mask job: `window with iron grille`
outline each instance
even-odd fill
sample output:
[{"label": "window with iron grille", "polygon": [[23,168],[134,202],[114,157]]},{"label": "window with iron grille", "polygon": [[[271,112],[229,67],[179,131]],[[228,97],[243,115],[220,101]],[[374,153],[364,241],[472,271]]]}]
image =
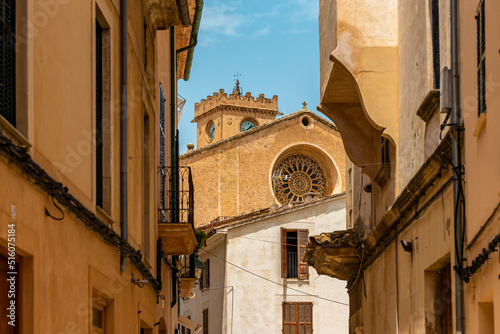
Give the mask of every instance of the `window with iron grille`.
[{"label": "window with iron grille", "polygon": [[308,279],[309,275],[308,264],[301,261],[302,257],[303,257],[308,239],[308,230],[302,229],[289,229],[281,228],[281,277],[289,279]]},{"label": "window with iron grille", "polygon": [[283,302],[282,306],[283,334],[313,334],[312,313],[312,303],[308,302]]},{"label": "window with iron grille", "polygon": [[15,28],[15,0],[0,0],[0,115],[4,117],[8,122],[16,127],[15,84]]},{"label": "window with iron grille", "polygon": [[477,76],[478,98],[478,116],[486,112],[486,83],[485,60],[485,0],[481,0],[478,8],[476,17],[477,39]]}]

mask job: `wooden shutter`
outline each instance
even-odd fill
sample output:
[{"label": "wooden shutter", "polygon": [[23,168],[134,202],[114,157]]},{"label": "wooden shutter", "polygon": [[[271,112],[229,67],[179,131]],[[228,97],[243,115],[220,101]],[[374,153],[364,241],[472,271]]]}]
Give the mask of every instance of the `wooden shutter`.
[{"label": "wooden shutter", "polygon": [[286,234],[287,230],[285,228],[281,228],[281,277],[283,278],[287,278],[287,243]]},{"label": "wooden shutter", "polygon": [[208,320],[208,309],[204,309],[203,312],[203,334],[208,334],[208,325],[209,327]]},{"label": "wooden shutter", "polygon": [[303,302],[299,303],[295,302],[283,302],[282,307],[282,314],[283,334],[312,334],[313,330],[312,323],[312,303],[308,302]]},{"label": "wooden shutter", "polygon": [[308,279],[309,277],[309,272],[308,265],[306,262],[302,262],[302,259],[305,253],[306,246],[308,241],[308,230],[304,229],[300,229],[302,230],[298,230],[298,278],[301,279]]}]

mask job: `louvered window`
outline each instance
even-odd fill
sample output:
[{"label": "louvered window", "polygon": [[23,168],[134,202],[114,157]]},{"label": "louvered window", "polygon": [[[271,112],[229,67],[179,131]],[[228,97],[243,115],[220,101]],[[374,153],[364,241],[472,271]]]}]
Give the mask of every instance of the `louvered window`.
[{"label": "louvered window", "polygon": [[480,0],[479,6],[476,17],[477,29],[477,76],[478,98],[478,116],[486,112],[486,83],[485,60],[485,0]]},{"label": "louvered window", "polygon": [[305,252],[305,248],[308,240],[308,230],[302,229],[298,230],[294,229],[289,229],[281,228],[281,274],[282,278],[293,279],[309,279],[308,263],[302,262],[302,258]]},{"label": "louvered window", "polygon": [[313,334],[312,313],[312,303],[304,302],[299,303],[289,302],[284,302],[282,306],[283,334]]},{"label": "louvered window", "polygon": [[15,87],[15,0],[0,0],[0,85],[0,114],[10,123],[16,127]]},{"label": "louvered window", "polygon": [[102,49],[102,27],[96,19],[96,34],[95,38],[96,44],[96,52],[95,56],[96,62],[96,84],[95,82],[96,90],[96,205],[103,208],[103,184],[102,180],[103,176],[103,133],[102,129],[103,111],[103,94]]}]

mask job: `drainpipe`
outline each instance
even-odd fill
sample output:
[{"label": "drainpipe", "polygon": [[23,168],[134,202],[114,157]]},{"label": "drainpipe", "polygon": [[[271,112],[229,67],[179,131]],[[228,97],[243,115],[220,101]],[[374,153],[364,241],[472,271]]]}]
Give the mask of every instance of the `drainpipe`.
[{"label": "drainpipe", "polygon": [[178,155],[176,141],[177,143],[177,97],[176,93],[177,73],[176,69],[177,57],[175,43],[175,27],[171,26],[170,29],[170,71],[171,75],[170,90],[170,135],[171,161],[172,171],[170,188],[172,192],[171,201],[171,222],[176,223],[178,222],[178,187],[179,187],[178,180]]},{"label": "drainpipe", "polygon": [[462,171],[462,163],[460,141],[462,127],[461,120],[461,112],[459,105],[459,78],[458,45],[459,41],[458,22],[458,0],[450,0],[451,58],[451,70],[452,74],[451,89],[452,101],[451,120],[455,134],[452,138],[453,167],[455,171],[453,186],[454,214],[455,240],[455,287],[456,309],[456,334],[463,334],[463,282],[461,278],[461,271],[463,267],[462,258],[463,260],[463,237],[464,233],[463,228],[463,215],[461,193]]},{"label": "drainpipe", "polygon": [[[127,41],[128,37],[127,26],[127,0],[121,0],[120,5],[120,25],[121,33],[120,56],[120,95],[120,179],[120,220],[121,236],[124,241],[128,241],[128,212],[127,177],[128,162],[127,141],[127,89],[128,85],[127,74],[127,53],[128,45]],[[121,251],[120,268],[121,274],[125,271],[128,261],[128,257],[126,253]]]},{"label": "drainpipe", "polygon": [[192,63],[194,53],[194,49],[197,44],[197,37],[200,25],[203,7],[204,3],[203,0],[196,0],[196,6],[195,15],[192,27],[190,41],[189,45],[176,51],[180,53],[188,50],[188,54],[185,67],[184,75],[183,79],[187,81],[189,80]]}]

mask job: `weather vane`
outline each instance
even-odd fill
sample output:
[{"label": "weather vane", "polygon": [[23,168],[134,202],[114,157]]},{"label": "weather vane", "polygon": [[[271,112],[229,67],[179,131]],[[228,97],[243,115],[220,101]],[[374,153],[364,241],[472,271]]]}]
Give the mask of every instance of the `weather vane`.
[{"label": "weather vane", "polygon": [[237,72],[236,76],[235,74],[234,76],[236,81],[236,85],[233,89],[233,92],[238,92],[241,96],[242,92],[242,88],[239,86],[240,82],[239,81],[239,77],[242,75]]}]

